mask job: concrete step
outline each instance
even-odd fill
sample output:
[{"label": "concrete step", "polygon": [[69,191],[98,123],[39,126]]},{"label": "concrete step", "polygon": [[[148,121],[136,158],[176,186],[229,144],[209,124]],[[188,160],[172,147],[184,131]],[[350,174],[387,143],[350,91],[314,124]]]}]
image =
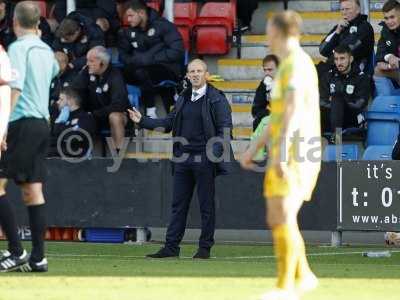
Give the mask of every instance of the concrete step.
[{"label": "concrete step", "polygon": [[[303,19],[303,32],[306,34],[327,34],[338,22],[342,18],[340,11],[303,11],[299,12]],[[383,12],[374,11],[370,13],[370,21],[376,33],[380,32],[381,28],[378,24],[383,20]],[[273,15],[274,11],[270,11],[265,14],[267,19]]]},{"label": "concrete step", "polygon": [[[268,53],[270,52],[268,47],[262,44],[255,44],[253,45],[242,45],[241,50],[241,57],[244,59],[253,59],[263,57]],[[319,47],[315,45],[307,45],[303,46],[303,48],[310,56],[318,58],[319,54]],[[237,56],[237,49],[233,48],[228,54],[223,57],[225,58],[236,58]]]},{"label": "concrete step", "polygon": [[[242,36],[242,45],[247,46],[262,46],[266,47],[267,45],[267,35],[246,35]],[[326,34],[305,34],[301,36],[301,45],[304,46],[319,46],[322,40],[325,38]],[[377,43],[380,37],[380,33],[375,33],[375,43]]]},{"label": "concrete step", "polygon": [[245,80],[241,81],[239,80],[237,81],[230,81],[214,82],[210,82],[213,86],[225,92],[240,91],[255,91],[257,88],[260,82],[260,80]]},{"label": "concrete step", "polygon": [[[251,80],[260,80],[260,78],[263,78],[262,59],[218,59],[218,74],[226,80],[244,80],[242,79]],[[315,65],[322,60],[319,58],[313,58]]]}]

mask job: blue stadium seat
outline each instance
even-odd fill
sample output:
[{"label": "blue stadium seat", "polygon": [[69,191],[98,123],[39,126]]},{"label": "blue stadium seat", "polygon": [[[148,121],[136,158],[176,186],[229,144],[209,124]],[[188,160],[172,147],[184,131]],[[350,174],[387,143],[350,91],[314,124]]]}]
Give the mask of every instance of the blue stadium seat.
[{"label": "blue stadium seat", "polygon": [[374,112],[367,112],[366,117],[368,123],[367,140],[366,142],[367,146],[374,145],[394,145],[399,133],[400,114],[396,113]]},{"label": "blue stadium seat", "polygon": [[141,92],[140,88],[134,85],[127,85],[128,97],[130,105],[138,109],[139,109],[139,101],[141,96]]},{"label": "blue stadium seat", "polygon": [[372,145],[367,148],[364,153],[362,159],[365,160],[391,160],[392,158],[392,154],[393,146],[391,145]]},{"label": "blue stadium seat", "polygon": [[369,109],[370,112],[381,112],[396,113],[400,113],[400,96],[377,96],[373,101]]},{"label": "blue stadium seat", "polygon": [[344,144],[342,145],[327,145],[325,148],[323,155],[323,161],[336,161],[337,159],[337,152],[341,150],[340,156],[341,160],[358,160],[359,156],[358,146],[355,144]]}]

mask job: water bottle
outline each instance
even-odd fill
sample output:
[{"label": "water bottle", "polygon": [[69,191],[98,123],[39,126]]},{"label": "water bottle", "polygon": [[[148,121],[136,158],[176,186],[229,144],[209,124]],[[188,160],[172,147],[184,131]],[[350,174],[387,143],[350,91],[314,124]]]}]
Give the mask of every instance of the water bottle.
[{"label": "water bottle", "polygon": [[364,257],[377,258],[386,257],[391,257],[391,253],[388,251],[371,251],[369,252],[364,252],[363,255]]}]

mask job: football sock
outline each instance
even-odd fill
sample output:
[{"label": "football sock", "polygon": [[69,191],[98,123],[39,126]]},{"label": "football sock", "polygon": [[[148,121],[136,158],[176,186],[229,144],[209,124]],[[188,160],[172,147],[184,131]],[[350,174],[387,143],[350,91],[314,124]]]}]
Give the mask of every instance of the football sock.
[{"label": "football sock", "polygon": [[0,196],[0,224],[8,240],[8,251],[14,255],[20,256],[23,252],[23,249],[20,238],[18,232],[18,228],[14,211],[10,202],[5,195]]},{"label": "football sock", "polygon": [[274,246],[275,255],[277,260],[277,288],[284,289],[292,289],[294,286],[295,276],[298,257],[297,240],[296,225],[281,224],[273,228],[272,231]]},{"label": "football sock", "polygon": [[28,206],[29,219],[32,238],[32,245],[31,260],[35,262],[41,261],[44,257],[44,239],[46,227],[45,208],[45,204],[40,205]]},{"label": "football sock", "polygon": [[295,278],[300,281],[304,279],[308,275],[312,272],[308,263],[306,255],[306,251],[304,241],[301,235],[300,231],[297,226],[297,244],[298,250],[297,248],[298,261],[297,259]]}]

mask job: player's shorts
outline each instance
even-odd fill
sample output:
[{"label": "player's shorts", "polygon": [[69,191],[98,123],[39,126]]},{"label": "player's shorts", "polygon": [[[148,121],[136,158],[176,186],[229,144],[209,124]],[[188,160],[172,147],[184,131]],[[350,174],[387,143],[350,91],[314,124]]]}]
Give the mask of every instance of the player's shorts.
[{"label": "player's shorts", "polygon": [[283,198],[290,196],[297,198],[302,201],[306,201],[310,200],[318,177],[319,169],[319,164],[309,164],[305,165],[299,164],[288,165],[287,176],[281,177],[277,175],[276,169],[272,168],[268,168],[265,175],[264,184],[264,196],[267,198],[274,198],[278,197]]},{"label": "player's shorts", "polygon": [[24,118],[19,120],[9,123],[7,138],[7,150],[2,154],[0,162],[0,178],[7,178],[12,179],[18,184],[27,183],[44,182],[46,175],[45,159],[48,151],[50,135],[50,131],[48,123],[45,119],[29,118]]}]

